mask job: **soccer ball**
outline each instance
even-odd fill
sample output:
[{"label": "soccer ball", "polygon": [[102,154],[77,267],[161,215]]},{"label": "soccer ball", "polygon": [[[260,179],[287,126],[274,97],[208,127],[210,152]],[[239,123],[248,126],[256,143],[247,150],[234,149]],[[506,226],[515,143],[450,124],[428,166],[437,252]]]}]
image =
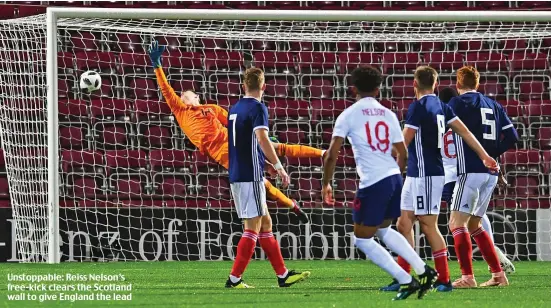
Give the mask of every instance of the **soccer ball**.
[{"label": "soccer ball", "polygon": [[101,77],[97,72],[93,71],[85,71],[80,77],[80,86],[81,90],[86,91],[89,93],[99,90],[102,82]]}]

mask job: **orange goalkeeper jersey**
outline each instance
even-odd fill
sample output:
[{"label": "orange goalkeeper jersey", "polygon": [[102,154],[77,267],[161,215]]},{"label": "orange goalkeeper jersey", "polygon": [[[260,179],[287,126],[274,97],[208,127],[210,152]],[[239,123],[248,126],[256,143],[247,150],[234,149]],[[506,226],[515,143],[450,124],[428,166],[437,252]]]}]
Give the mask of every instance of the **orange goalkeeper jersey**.
[{"label": "orange goalkeeper jersey", "polygon": [[183,132],[198,149],[202,153],[208,155],[217,160],[221,157],[227,154],[228,143],[227,120],[227,111],[223,108],[217,105],[210,104],[198,106],[187,105],[181,101],[180,97],[177,95],[168,82],[162,68],[156,68],[155,71],[158,83],[166,102],[169,106]]}]

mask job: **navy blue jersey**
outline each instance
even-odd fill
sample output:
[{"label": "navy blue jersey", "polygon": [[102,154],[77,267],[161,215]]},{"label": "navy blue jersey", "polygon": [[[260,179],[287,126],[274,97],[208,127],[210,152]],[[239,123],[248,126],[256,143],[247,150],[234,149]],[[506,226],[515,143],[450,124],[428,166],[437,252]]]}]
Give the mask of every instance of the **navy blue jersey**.
[{"label": "navy blue jersey", "polygon": [[[490,156],[496,159],[507,149],[503,150],[503,143],[508,142],[501,139],[503,130],[511,129],[516,134],[511,121],[506,114],[501,105],[492,99],[474,91],[465,93],[452,99],[449,103],[450,107],[472,133]],[[484,165],[482,161],[474,151],[456,134],[454,134],[454,139],[456,147],[458,174],[475,173],[488,173],[488,169]]]},{"label": "navy blue jersey", "polygon": [[443,136],[446,131],[446,125],[456,119],[454,112],[435,95],[431,94],[422,97],[418,100],[414,101],[409,107],[406,119],[405,126],[416,130],[415,137],[408,146],[408,161],[407,176],[412,177],[439,176],[444,176],[444,171],[440,149],[443,145]]},{"label": "navy blue jersey", "polygon": [[229,166],[229,177],[230,183],[241,182],[249,182],[262,181],[264,172],[265,156],[260,147],[255,132],[258,129],[264,129],[268,130],[268,112],[265,105],[254,98],[248,97],[243,97],[231,108],[228,114],[228,118]]}]

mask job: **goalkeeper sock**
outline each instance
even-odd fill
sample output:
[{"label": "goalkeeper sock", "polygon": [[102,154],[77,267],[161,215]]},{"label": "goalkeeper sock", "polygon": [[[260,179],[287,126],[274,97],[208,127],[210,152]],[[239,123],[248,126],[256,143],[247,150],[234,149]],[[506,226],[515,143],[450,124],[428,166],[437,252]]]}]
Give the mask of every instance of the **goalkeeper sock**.
[{"label": "goalkeeper sock", "polygon": [[491,224],[487,215],[486,213],[482,218],[481,220],[483,229],[486,230],[486,231],[490,237],[493,243],[495,243],[493,235],[493,232]]},{"label": "goalkeeper sock", "polygon": [[488,233],[481,227],[472,233],[472,236],[477,244],[482,255],[490,267],[492,273],[498,273],[502,271],[502,270],[493,242],[490,237]]},{"label": "goalkeeper sock", "polygon": [[272,266],[275,272],[278,277],[283,278],[286,276],[287,272],[281,252],[279,244],[274,237],[272,231],[268,232],[261,232],[258,237],[259,242],[261,247],[264,251]]},{"label": "goalkeeper sock", "polygon": [[409,263],[403,258],[400,256],[398,256],[397,261],[398,265],[405,271],[409,274],[411,271],[411,267]]},{"label": "goalkeeper sock", "polygon": [[389,227],[385,228],[380,228],[376,233],[377,237],[383,241],[388,248],[403,258],[412,266],[418,276],[425,272],[425,264],[424,262],[415,251],[408,242],[405,237],[395,230]]},{"label": "goalkeeper sock", "polygon": [[271,184],[268,180],[264,180],[267,194],[267,198],[271,200],[275,200],[282,204],[291,209],[295,209],[296,205],[291,199],[284,194],[277,188]]},{"label": "goalkeeper sock", "polygon": [[388,251],[375,241],[371,238],[358,238],[354,237],[355,241],[355,245],[374,263],[387,272],[401,284],[407,284],[412,281],[412,277],[399,266],[394,260]]},{"label": "goalkeeper sock", "polygon": [[279,156],[294,157],[310,158],[314,158],[321,157],[323,152],[322,150],[307,146],[299,145],[293,145],[280,143],[278,146],[277,152]]},{"label": "goalkeeper sock", "polygon": [[460,228],[453,229],[452,232],[454,240],[454,246],[457,258],[461,269],[462,275],[473,275],[472,254],[472,244],[469,233],[466,227],[458,227]]},{"label": "goalkeeper sock", "polygon": [[433,252],[433,257],[435,264],[435,268],[438,274],[438,281],[442,282],[443,283],[447,283],[450,281],[450,277],[448,265],[447,253],[447,249],[445,248],[443,249]]},{"label": "goalkeeper sock", "polygon": [[230,279],[234,284],[239,281],[254,253],[255,248],[258,235],[255,231],[249,230],[245,230],[242,235],[237,247],[237,252],[231,272]]}]

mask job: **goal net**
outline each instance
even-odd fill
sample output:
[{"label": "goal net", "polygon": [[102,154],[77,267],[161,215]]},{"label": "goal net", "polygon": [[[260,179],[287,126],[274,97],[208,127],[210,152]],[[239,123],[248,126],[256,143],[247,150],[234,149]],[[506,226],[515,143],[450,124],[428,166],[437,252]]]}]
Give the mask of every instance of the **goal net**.
[{"label": "goal net", "polygon": [[[11,261],[44,262],[52,252],[49,218],[57,212],[48,204],[48,183],[58,184],[59,214],[52,219],[59,224],[61,261],[170,260],[220,260],[233,258],[242,227],[232,207],[227,172],[205,153],[200,153],[181,130],[160,92],[146,50],[153,39],[168,47],[163,59],[163,69],[176,93],[192,88],[203,101],[228,108],[243,94],[240,84],[244,69],[253,66],[265,69],[267,86],[264,98],[270,113],[270,134],[283,143],[296,143],[327,149],[335,117],[354,101],[350,91],[349,72],[362,63],[379,67],[384,75],[379,98],[382,104],[394,110],[402,122],[413,97],[413,70],[422,63],[436,68],[440,75],[438,90],[455,84],[455,71],[464,64],[476,66],[481,74],[480,91],[502,103],[518,130],[522,141],[500,159],[510,186],[496,190],[489,209],[496,245],[511,257],[527,260],[551,259],[551,217],[549,192],[551,159],[551,81],[548,58],[551,44],[551,25],[547,22],[410,22],[361,21],[331,22],[292,21],[121,19],[63,18],[56,22],[57,63],[55,85],[46,83],[46,16],[0,21],[0,126],[5,162],[0,179],[0,197],[11,202],[4,215],[11,225]],[[322,158],[281,158],[293,182],[283,193],[299,202],[310,215],[310,224],[301,224],[280,204],[269,201],[276,237],[280,241],[284,257],[296,259],[351,259],[363,257],[351,244],[351,210],[357,184],[355,165],[349,144],[340,152],[334,184],[336,207],[328,207],[321,202]],[[102,78],[101,90],[88,94],[79,90],[79,75],[88,70],[98,71]],[[47,121],[58,126],[58,157],[48,157]],[[446,226],[450,212],[444,205],[439,222],[453,258],[453,239]],[[431,253],[423,235],[416,235],[418,253],[430,259]],[[47,87],[57,87],[57,100],[47,101]],[[49,108],[57,108],[57,119],[47,118]],[[254,257],[264,258],[259,248]],[[48,159],[58,161],[48,167]]]}]

